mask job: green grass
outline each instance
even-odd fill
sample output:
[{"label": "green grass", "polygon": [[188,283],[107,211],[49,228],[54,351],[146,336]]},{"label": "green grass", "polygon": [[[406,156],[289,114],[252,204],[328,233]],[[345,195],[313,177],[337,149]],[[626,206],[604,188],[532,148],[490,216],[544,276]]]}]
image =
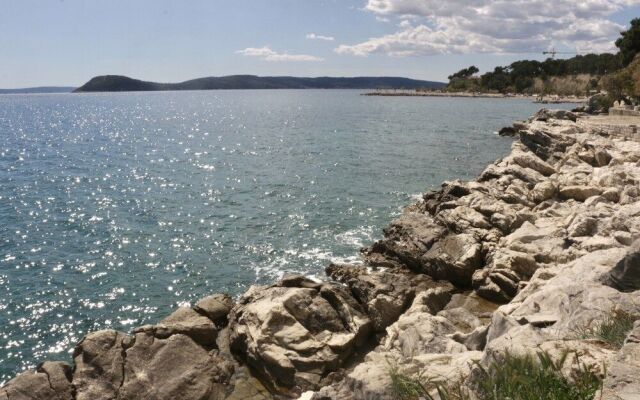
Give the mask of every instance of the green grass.
[{"label": "green grass", "polygon": [[624,311],[619,311],[615,310],[604,316],[604,318],[578,330],[579,337],[583,339],[596,339],[606,343],[617,349],[621,348],[627,335],[632,329],[635,321],[640,318]]},{"label": "green grass", "polygon": [[[584,365],[580,365],[577,374],[573,379],[569,379],[562,374],[562,367],[567,360],[568,353],[555,362],[548,353],[542,352],[535,355],[518,356],[507,353],[498,360],[494,360],[487,369],[477,364],[479,373],[471,383],[479,400],[591,400],[602,384],[601,378],[594,372]],[[471,400],[470,392],[463,384],[463,380],[453,384],[422,379],[420,376],[412,378],[401,373],[398,368],[394,367],[389,370],[394,396],[400,400],[414,400],[420,398],[435,400],[428,392],[438,393],[440,400]]]},{"label": "green grass", "polygon": [[484,400],[591,400],[601,385],[601,378],[585,365],[581,365],[574,379],[570,380],[562,374],[562,368],[569,353],[554,361],[548,353],[541,352],[535,357],[530,355],[522,356],[517,356],[507,353],[502,359],[494,361],[488,369],[480,368],[482,377],[477,381],[479,397]]}]

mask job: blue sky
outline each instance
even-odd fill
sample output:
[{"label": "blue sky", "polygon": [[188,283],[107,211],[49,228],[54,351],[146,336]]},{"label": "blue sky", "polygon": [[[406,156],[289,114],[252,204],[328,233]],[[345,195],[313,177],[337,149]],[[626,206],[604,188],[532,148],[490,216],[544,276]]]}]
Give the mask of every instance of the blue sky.
[{"label": "blue sky", "polygon": [[542,59],[541,51],[554,47],[560,50],[584,52],[609,51],[618,31],[640,12],[640,0],[447,0],[208,0],[108,0],[0,0],[0,88],[8,88],[47,85],[80,85],[95,75],[121,74],[152,81],[173,82],[199,77],[238,74],[314,76],[345,76],[368,75],[405,76],[422,79],[443,80],[452,72],[474,63],[483,71],[521,58]]}]

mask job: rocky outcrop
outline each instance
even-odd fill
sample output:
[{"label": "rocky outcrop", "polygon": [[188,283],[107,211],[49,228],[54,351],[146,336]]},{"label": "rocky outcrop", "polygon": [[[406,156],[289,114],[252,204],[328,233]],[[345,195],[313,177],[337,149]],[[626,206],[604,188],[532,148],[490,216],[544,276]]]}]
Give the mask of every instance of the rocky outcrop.
[{"label": "rocky outcrop", "polygon": [[417,293],[436,287],[446,287],[453,291],[452,286],[446,282],[436,282],[427,275],[410,273],[404,271],[384,270],[368,271],[364,266],[341,264],[332,264],[326,270],[328,276],[347,285],[355,299],[362,305],[372,322],[375,332],[384,332],[385,328],[395,322],[398,318],[410,305]]},{"label": "rocky outcrop", "polygon": [[317,283],[300,276],[290,276],[269,287],[252,287],[241,299],[230,315],[230,343],[232,351],[262,376],[273,389],[279,391],[293,390],[298,391],[316,388],[322,378],[339,367],[355,350],[366,342],[372,330],[372,322],[362,308],[342,286],[329,283]]},{"label": "rocky outcrop", "polygon": [[37,367],[34,371],[28,371],[21,374],[12,380],[0,390],[0,399],[5,400],[38,400],[42,399],[61,400],[74,400],[74,389],[71,383],[71,377],[72,369],[68,364],[60,362],[45,362]]},{"label": "rocky outcrop", "polygon": [[568,352],[575,355],[563,367],[567,376],[586,365],[604,378],[602,399],[630,400],[639,392],[638,322],[620,350],[596,338],[575,334],[592,328],[616,313],[640,317],[640,144],[565,111],[542,110],[526,122],[513,125],[518,136],[509,155],[488,166],[475,181],[449,181],[408,208],[384,230],[384,237],[363,250],[363,265],[332,264],[326,268],[327,282],[317,282],[298,275],[288,275],[273,285],[251,287],[236,303],[227,295],[215,294],[198,301],[193,308],[182,307],[156,324],[139,327],[128,333],[106,330],[88,334],[75,348],[72,367],[63,363],[45,363],[14,378],[0,389],[0,399],[194,399],[295,398],[307,390],[306,399],[393,399],[391,371],[420,378],[425,382],[454,382],[477,379],[478,364],[485,367],[505,354],[534,354],[540,350],[559,358]]}]

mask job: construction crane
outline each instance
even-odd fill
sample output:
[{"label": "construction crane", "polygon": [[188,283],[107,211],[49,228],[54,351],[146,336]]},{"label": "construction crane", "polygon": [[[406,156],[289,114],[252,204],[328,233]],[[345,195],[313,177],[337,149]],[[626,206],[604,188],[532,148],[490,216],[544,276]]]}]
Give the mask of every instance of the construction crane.
[{"label": "construction crane", "polygon": [[555,48],[550,49],[552,50],[542,52],[543,55],[551,55],[551,58],[554,59],[557,53],[558,54],[578,54],[575,52],[570,52],[556,51]]}]

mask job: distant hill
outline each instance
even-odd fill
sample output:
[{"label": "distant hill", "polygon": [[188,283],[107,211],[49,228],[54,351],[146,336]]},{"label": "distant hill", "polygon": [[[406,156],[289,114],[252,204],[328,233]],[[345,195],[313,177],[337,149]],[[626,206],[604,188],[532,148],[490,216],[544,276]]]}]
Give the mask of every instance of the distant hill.
[{"label": "distant hill", "polygon": [[0,89],[0,94],[19,94],[40,93],[69,93],[73,91],[76,87],[34,87],[32,88],[5,89]]},{"label": "distant hill", "polygon": [[108,92],[141,91],[186,90],[244,89],[354,89],[395,88],[416,89],[420,88],[439,89],[445,87],[445,83],[397,77],[322,77],[311,78],[282,76],[276,77],[263,77],[251,75],[238,75],[200,78],[179,83],[159,83],[143,81],[123,76],[108,75],[95,77],[73,92]]}]

